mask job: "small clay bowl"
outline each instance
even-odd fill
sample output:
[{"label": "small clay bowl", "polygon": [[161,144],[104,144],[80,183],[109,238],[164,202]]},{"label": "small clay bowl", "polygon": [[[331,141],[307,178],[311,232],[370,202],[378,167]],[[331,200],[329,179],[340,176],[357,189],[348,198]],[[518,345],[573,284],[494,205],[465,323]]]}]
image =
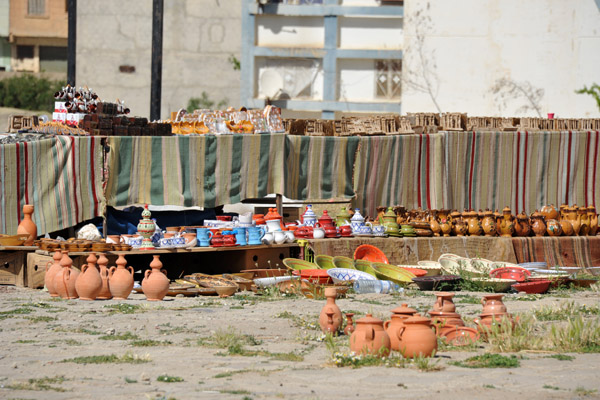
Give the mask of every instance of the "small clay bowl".
[{"label": "small clay bowl", "polygon": [[480,334],[476,329],[462,326],[457,326],[450,329],[444,329],[441,334],[441,336],[446,337],[447,343],[456,346],[463,346],[471,344],[475,342],[480,338]]},{"label": "small clay bowl", "polygon": [[213,289],[216,289],[215,290],[219,296],[220,297],[227,297],[231,296],[238,290],[238,286],[214,286]]}]

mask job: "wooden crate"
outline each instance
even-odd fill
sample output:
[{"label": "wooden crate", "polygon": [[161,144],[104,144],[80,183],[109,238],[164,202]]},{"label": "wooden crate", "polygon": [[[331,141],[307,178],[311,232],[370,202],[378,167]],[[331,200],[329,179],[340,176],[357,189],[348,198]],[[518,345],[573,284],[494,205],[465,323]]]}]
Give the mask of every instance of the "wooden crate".
[{"label": "wooden crate", "polygon": [[[33,253],[28,253],[24,286],[35,289],[43,288],[45,284],[45,277],[46,267],[48,267],[54,262],[52,256],[48,255]],[[70,256],[73,261],[73,268],[79,270],[85,262],[86,256]]]},{"label": "wooden crate", "polygon": [[21,251],[2,251],[0,254],[0,284],[8,285],[25,286],[25,266],[24,257],[25,253]]}]

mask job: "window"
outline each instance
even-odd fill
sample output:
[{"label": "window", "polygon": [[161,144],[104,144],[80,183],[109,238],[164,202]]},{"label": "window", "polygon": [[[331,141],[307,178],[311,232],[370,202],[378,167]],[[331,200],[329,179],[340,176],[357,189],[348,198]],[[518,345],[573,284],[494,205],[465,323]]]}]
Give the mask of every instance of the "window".
[{"label": "window", "polygon": [[34,46],[29,46],[19,45],[16,47],[17,59],[21,60],[26,59],[30,59],[34,58]]},{"label": "window", "polygon": [[28,5],[27,14],[30,16],[44,16],[45,14],[45,0],[28,0]]},{"label": "window", "polygon": [[376,82],[376,98],[395,99],[399,99],[401,95],[401,60],[375,60],[375,66],[376,72],[375,76]]}]

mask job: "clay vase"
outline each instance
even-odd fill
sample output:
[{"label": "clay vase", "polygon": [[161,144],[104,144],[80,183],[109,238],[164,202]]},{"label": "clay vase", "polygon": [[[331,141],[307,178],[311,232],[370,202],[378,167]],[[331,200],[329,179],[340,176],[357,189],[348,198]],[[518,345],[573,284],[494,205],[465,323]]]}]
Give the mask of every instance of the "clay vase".
[{"label": "clay vase", "polygon": [[109,273],[110,286],[109,287],[111,293],[114,299],[119,300],[123,300],[127,299],[133,288],[134,284],[134,280],[133,276],[134,272],[132,266],[126,267],[127,262],[124,256],[121,254],[116,261],[117,267],[114,266],[110,268]]},{"label": "clay vase", "polygon": [[54,279],[54,288],[59,296],[64,299],[74,299],[79,298],[75,287],[77,279],[80,274],[78,270],[72,268],[73,260],[68,255],[68,251],[62,251],[62,257],[60,261],[61,271],[57,272]]},{"label": "clay vase", "polygon": [[160,301],[165,297],[169,290],[170,281],[167,277],[167,273],[165,269],[161,269],[163,265],[159,255],[153,255],[153,260],[150,264],[151,270],[145,270],[145,276],[142,282],[142,289],[148,301]]},{"label": "clay vase", "polygon": [[456,307],[452,300],[455,295],[454,293],[444,292],[440,292],[435,294],[437,297],[436,301],[433,306],[433,311],[439,312],[452,313],[456,312]]},{"label": "clay vase", "polygon": [[351,351],[357,354],[368,354],[385,357],[389,355],[391,344],[389,336],[383,328],[383,321],[372,316],[372,314],[366,314],[366,316],[356,321],[356,327],[350,338],[350,347]]},{"label": "clay vase", "polygon": [[348,336],[350,336],[355,330],[355,328],[353,320],[354,313],[346,313],[345,315],[347,319],[346,327],[344,329],[344,334]]},{"label": "clay vase", "polygon": [[503,237],[510,237],[514,234],[514,230],[513,217],[510,208],[506,207],[503,210],[503,216],[501,224],[500,223],[501,235]]},{"label": "clay vase", "polygon": [[110,291],[109,281],[109,277],[108,260],[104,253],[100,253],[97,261],[99,269],[102,282],[102,286],[100,291],[96,298],[100,300],[107,300],[112,298],[112,295]]},{"label": "clay vase", "polygon": [[400,329],[404,326],[403,321],[407,319],[416,314],[416,310],[408,307],[407,304],[402,304],[401,306],[396,308],[391,311],[392,313],[391,320],[385,321],[384,324],[384,328],[390,338],[391,348],[393,350],[400,351]]},{"label": "clay vase", "polygon": [[417,314],[404,321],[404,326],[400,331],[401,338],[400,351],[405,358],[413,358],[419,356],[428,357],[432,356],[437,348],[437,337],[432,327],[430,319]]},{"label": "clay vase", "polygon": [[61,270],[60,261],[62,257],[62,254],[60,250],[56,250],[53,255],[54,263],[48,262],[46,267],[45,278],[44,282],[47,289],[51,297],[58,297],[58,293],[56,291],[54,284],[54,279],[56,274]]},{"label": "clay vase", "polygon": [[431,210],[429,218],[429,221],[430,227],[434,235],[434,236],[439,237],[441,233],[442,230],[437,216],[437,210]]},{"label": "clay vase", "polygon": [[590,222],[587,211],[587,207],[580,207],[577,212],[578,212],[578,216],[580,221],[580,226],[579,235],[582,236],[587,236],[590,230]]},{"label": "clay vase", "polygon": [[477,212],[473,211],[463,213],[463,219],[467,219],[466,220],[468,227],[468,231],[469,235],[474,236],[480,236],[483,231]]},{"label": "clay vase", "polygon": [[[581,222],[578,215],[576,206],[572,206],[574,207],[567,207],[565,211],[565,219],[569,221],[571,223],[573,230],[573,235],[579,235],[579,233],[581,226]],[[564,230],[563,228],[563,232],[564,234]]]},{"label": "clay vase", "polygon": [[484,212],[484,216],[482,220],[482,226],[483,232],[485,236],[496,236],[497,234],[497,230],[496,223],[493,212],[489,209]]},{"label": "clay vase", "polygon": [[[572,230],[572,226],[571,225],[568,221],[564,220],[560,223],[556,220],[551,219],[551,220],[546,221],[546,230],[549,236],[555,237],[560,236],[563,231],[563,227],[565,226]],[[565,224],[561,223],[565,221]]]},{"label": "clay vase", "polygon": [[540,212],[543,217],[544,217],[546,221],[552,219],[558,220],[560,216],[559,214],[559,210],[552,204],[553,205],[547,205],[541,208]]},{"label": "clay vase", "polygon": [[519,213],[516,218],[515,231],[516,236],[523,237],[529,236],[531,232],[531,229],[529,219],[527,215],[523,212]]},{"label": "clay vase", "polygon": [[540,237],[545,236],[546,232],[546,225],[544,221],[544,218],[542,214],[536,211],[532,214],[530,218],[531,220],[531,226],[532,230],[536,237]]},{"label": "clay vase", "polygon": [[17,228],[17,234],[28,234],[29,236],[27,240],[22,244],[26,246],[31,246],[37,238],[37,226],[33,221],[32,216],[34,209],[34,205],[23,205],[23,218],[19,224]]},{"label": "clay vase", "polygon": [[590,229],[587,235],[594,236],[598,233],[599,228],[598,221],[598,215],[594,206],[589,206],[587,209],[588,216],[590,223]]},{"label": "clay vase", "polygon": [[336,333],[340,327],[342,323],[342,315],[341,311],[335,302],[337,295],[337,288],[325,288],[324,294],[327,300],[325,306],[322,308],[319,319],[319,323],[322,331],[325,333]]},{"label": "clay vase", "polygon": [[102,280],[99,272],[96,266],[97,259],[93,251],[86,259],[87,264],[83,266],[80,274],[76,282],[76,289],[80,299],[83,300],[95,300],[102,289]]},{"label": "clay vase", "polygon": [[503,302],[502,303],[503,294],[489,294],[491,295],[486,295],[482,298],[481,302],[483,306],[483,314],[507,314],[507,309]]}]

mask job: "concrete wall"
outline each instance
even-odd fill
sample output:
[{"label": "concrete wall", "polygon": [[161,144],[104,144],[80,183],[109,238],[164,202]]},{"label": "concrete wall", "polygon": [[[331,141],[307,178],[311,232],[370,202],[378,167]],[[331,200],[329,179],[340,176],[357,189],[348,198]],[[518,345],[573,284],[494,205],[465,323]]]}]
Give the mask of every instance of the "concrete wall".
[{"label": "concrete wall", "polygon": [[[574,90],[600,81],[600,0],[453,0],[405,1],[402,112],[437,111],[435,102],[443,112],[456,111],[467,112],[471,115],[512,116],[536,116],[537,112],[522,90],[537,97],[534,101],[542,114],[553,112],[560,117],[599,117],[600,113],[591,96],[574,94]],[[501,81],[500,87],[494,88]]]},{"label": "concrete wall", "polygon": [[[239,107],[240,75],[228,60],[232,54],[240,60],[241,32],[241,0],[172,0],[164,3],[162,98],[161,116],[166,119],[170,112],[186,106],[190,97],[200,97],[204,90],[215,103],[227,98],[229,105]],[[131,109],[132,115],[149,116],[150,102],[151,37],[152,0],[123,1],[106,0],[78,2],[77,65],[77,85],[87,85],[95,90],[103,100],[112,101],[120,97]],[[123,65],[135,66],[135,73],[122,73],[118,68]]]}]

